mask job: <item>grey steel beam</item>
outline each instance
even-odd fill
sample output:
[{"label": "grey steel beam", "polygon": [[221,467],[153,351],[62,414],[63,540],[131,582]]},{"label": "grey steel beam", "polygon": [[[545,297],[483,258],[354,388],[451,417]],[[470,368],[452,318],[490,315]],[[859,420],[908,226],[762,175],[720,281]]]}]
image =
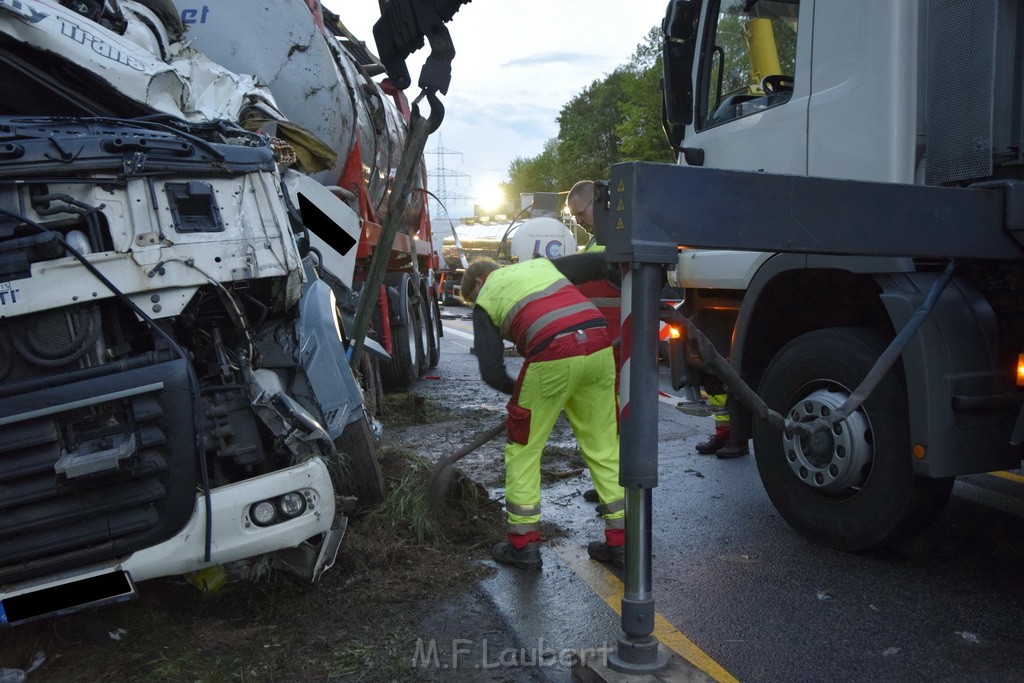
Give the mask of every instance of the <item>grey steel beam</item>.
[{"label": "grey steel beam", "polygon": [[643,255],[647,245],[663,243],[689,247],[824,254],[847,254],[933,258],[1024,259],[1024,184],[1017,182],[989,183],[970,188],[935,187],[767,174],[637,162],[613,165],[606,211],[595,210],[597,233],[607,247],[609,261],[627,261]]}]

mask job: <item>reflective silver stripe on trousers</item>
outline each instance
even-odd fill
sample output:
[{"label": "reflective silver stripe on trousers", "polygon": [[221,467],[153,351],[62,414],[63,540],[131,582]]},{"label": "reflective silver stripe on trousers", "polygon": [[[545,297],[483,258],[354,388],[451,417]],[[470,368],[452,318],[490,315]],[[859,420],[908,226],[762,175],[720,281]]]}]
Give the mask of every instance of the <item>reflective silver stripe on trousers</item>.
[{"label": "reflective silver stripe on trousers", "polygon": [[595,309],[589,302],[581,302],[579,303],[550,312],[541,316],[527,329],[526,334],[525,346],[528,348],[534,341],[535,336],[544,328],[560,318]]},{"label": "reflective silver stripe on trousers", "polygon": [[597,506],[596,510],[597,514],[601,515],[610,514],[624,510],[625,510],[625,499],[624,498],[605,504]]},{"label": "reflective silver stripe on trousers", "polygon": [[509,331],[512,323],[518,313],[527,305],[539,299],[554,293],[566,286],[571,284],[566,279],[560,279],[542,290],[526,296],[514,305],[511,308],[501,324],[501,332],[503,337],[508,338]]},{"label": "reflective silver stripe on trousers", "polygon": [[606,298],[594,297],[596,298],[588,298],[596,307],[621,307],[621,298]]},{"label": "reflective silver stripe on trousers", "polygon": [[530,524],[509,524],[507,528],[509,533],[521,535],[536,531],[539,531],[539,523],[534,523]]},{"label": "reflective silver stripe on trousers", "polygon": [[609,519],[605,519],[605,528],[614,530],[617,529],[625,529],[625,518]]},{"label": "reflective silver stripe on trousers", "polygon": [[539,503],[531,505],[520,505],[506,501],[506,509],[508,513],[523,516],[532,516],[541,514],[541,509]]}]

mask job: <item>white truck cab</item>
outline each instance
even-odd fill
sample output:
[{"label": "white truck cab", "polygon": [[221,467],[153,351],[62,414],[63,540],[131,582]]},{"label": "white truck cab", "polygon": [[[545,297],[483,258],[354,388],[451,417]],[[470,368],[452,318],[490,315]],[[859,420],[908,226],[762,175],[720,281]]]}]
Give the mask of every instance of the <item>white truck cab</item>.
[{"label": "white truck cab", "polygon": [[[1019,181],[1024,174],[1021,59],[1024,16],[1020,3],[996,0],[962,3],[939,0],[673,0],[665,20],[665,128],[682,164],[703,168],[874,183],[954,187]],[[1020,466],[1021,452],[1009,439],[1022,399],[1015,377],[1024,338],[1019,293],[1024,273],[1013,253],[1003,261],[959,258],[955,276],[876,393],[828,439],[801,439],[777,431],[736,405],[732,425],[753,438],[759,471],[771,499],[787,522],[810,538],[839,548],[858,550],[894,541],[918,531],[945,502],[956,475]],[[799,421],[834,410],[852,391],[925,298],[947,262],[935,259],[863,255],[882,252],[851,248],[847,233],[843,248],[779,254],[681,248],[673,284],[686,290],[685,311],[772,409]],[[800,216],[797,194],[734,191],[719,202],[754,204],[767,213]],[[893,207],[867,200],[862,183],[857,206],[843,205],[844,213],[861,212],[864,226],[878,225]],[[828,224],[804,224],[808,243],[829,240]],[[722,231],[740,233],[724,208]],[[692,353],[688,358],[697,373],[708,371]],[[937,219],[945,209],[938,205],[930,208]]]}]

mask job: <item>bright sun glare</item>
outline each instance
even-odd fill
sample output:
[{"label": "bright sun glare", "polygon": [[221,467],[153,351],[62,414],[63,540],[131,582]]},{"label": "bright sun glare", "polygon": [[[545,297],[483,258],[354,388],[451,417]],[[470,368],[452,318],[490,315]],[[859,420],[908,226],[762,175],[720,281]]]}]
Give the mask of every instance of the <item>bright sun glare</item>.
[{"label": "bright sun glare", "polygon": [[495,186],[480,190],[477,197],[477,202],[482,209],[488,211],[492,211],[503,208],[505,200],[505,196],[501,188]]}]

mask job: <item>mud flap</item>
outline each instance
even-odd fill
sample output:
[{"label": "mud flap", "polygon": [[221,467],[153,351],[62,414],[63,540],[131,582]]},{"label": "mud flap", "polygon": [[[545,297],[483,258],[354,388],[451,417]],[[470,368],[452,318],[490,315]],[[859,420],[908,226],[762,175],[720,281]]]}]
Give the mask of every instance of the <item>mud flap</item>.
[{"label": "mud flap", "polygon": [[274,565],[299,577],[316,583],[325,572],[333,566],[342,540],[347,530],[348,516],[338,513],[330,530],[321,536],[318,543],[310,539],[293,548],[287,548],[274,553]]}]

